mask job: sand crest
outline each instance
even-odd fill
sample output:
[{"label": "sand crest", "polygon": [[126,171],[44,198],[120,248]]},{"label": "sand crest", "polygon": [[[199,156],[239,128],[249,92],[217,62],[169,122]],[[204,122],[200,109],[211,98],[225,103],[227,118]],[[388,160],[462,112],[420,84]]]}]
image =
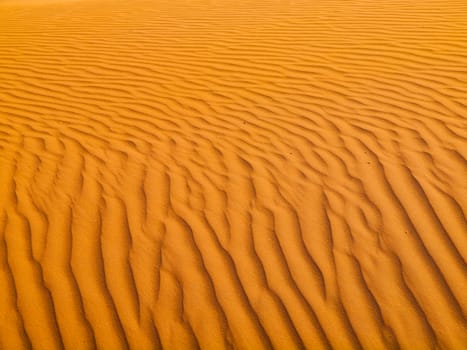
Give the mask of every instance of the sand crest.
[{"label": "sand crest", "polygon": [[330,349],[467,349],[467,161],[467,2],[462,0],[384,1],[163,0],[0,1],[0,349]]}]

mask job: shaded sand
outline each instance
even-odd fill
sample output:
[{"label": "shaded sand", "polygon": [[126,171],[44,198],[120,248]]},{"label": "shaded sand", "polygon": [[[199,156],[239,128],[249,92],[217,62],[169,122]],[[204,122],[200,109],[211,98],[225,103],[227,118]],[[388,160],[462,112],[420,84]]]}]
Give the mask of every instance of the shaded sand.
[{"label": "shaded sand", "polygon": [[414,1],[278,1],[176,0],[76,1],[0,1],[0,349],[268,349],[467,349],[467,230],[466,226],[467,48],[467,2],[462,0]]}]

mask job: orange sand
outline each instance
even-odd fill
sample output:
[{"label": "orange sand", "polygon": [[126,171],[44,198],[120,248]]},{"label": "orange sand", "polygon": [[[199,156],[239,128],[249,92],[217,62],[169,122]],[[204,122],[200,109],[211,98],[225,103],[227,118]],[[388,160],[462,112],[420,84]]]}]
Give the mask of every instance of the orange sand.
[{"label": "orange sand", "polygon": [[0,349],[269,349],[467,349],[467,186],[467,2],[463,0],[318,0],[113,0],[100,1],[0,0]]}]

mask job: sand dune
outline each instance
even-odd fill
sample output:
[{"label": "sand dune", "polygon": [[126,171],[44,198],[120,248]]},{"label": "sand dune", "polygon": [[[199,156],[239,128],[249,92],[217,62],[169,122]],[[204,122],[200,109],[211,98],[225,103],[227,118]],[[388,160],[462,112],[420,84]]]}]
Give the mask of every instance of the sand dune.
[{"label": "sand dune", "polygon": [[467,349],[467,186],[466,140],[467,134],[467,3],[461,0],[385,1],[134,0],[32,1],[0,1],[0,349],[346,349]]}]

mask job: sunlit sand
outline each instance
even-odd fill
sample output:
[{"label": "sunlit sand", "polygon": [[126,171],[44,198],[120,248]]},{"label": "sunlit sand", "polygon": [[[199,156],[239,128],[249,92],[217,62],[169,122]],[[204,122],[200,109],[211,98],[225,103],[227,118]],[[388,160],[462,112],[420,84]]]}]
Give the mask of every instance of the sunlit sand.
[{"label": "sunlit sand", "polygon": [[467,349],[467,227],[466,223],[467,195],[467,2],[462,0],[411,1],[173,0],[0,1],[0,350],[35,349],[311,349]]}]

